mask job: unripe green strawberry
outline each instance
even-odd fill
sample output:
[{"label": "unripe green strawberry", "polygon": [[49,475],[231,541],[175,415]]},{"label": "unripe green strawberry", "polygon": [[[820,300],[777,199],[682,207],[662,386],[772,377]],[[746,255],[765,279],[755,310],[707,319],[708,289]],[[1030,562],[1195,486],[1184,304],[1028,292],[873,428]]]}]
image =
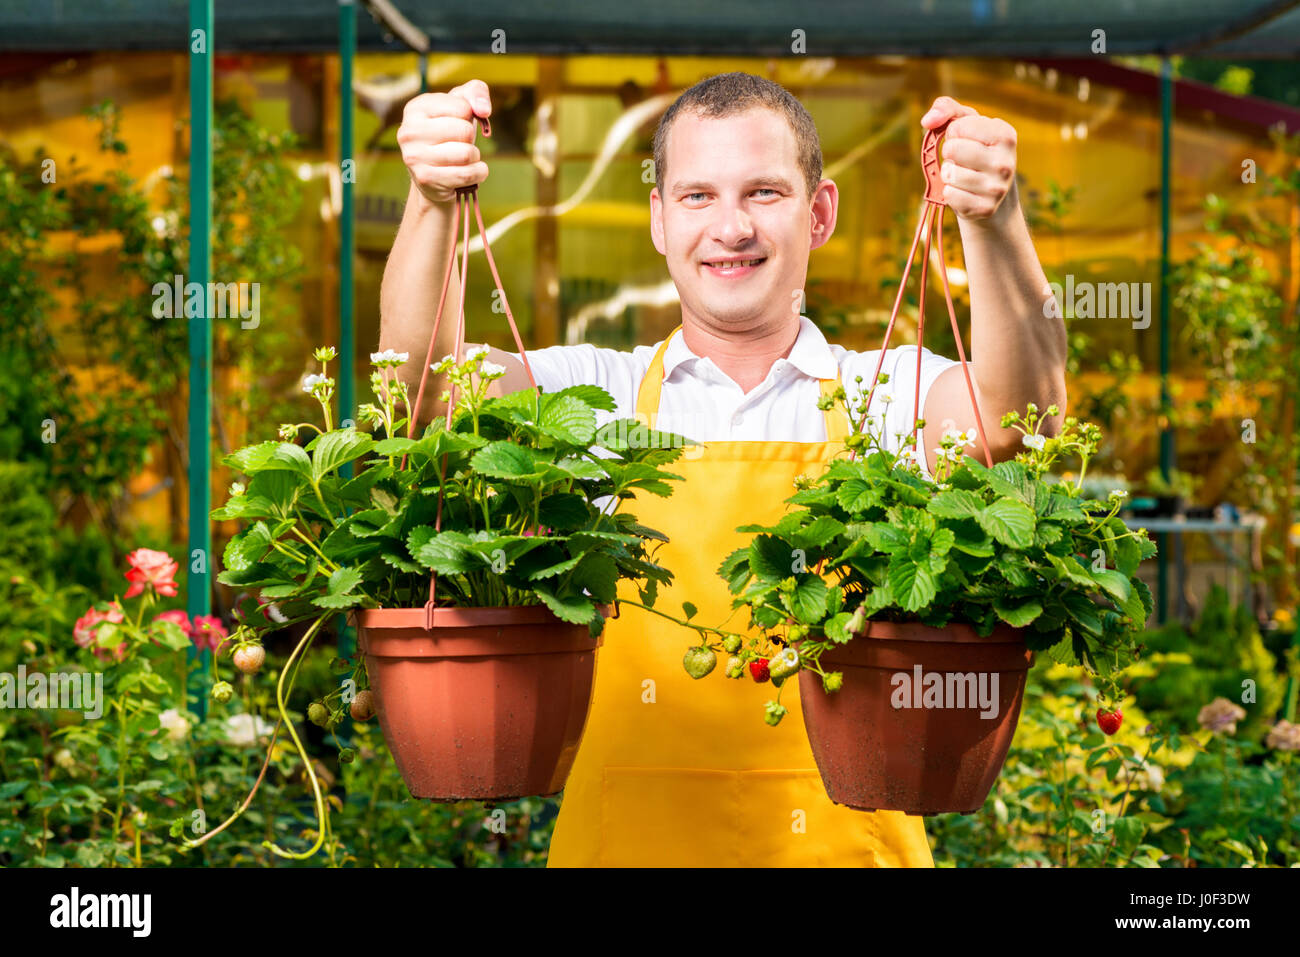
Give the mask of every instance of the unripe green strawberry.
[{"label": "unripe green strawberry", "polygon": [[235,650],[233,657],[233,663],[238,670],[247,675],[255,674],[261,669],[265,660],[265,649],[259,645],[248,645]]},{"label": "unripe green strawberry", "polygon": [[683,665],[686,671],[692,678],[697,679],[703,678],[713,670],[716,664],[716,654],[710,649],[705,646],[699,646],[688,649],[683,659]]},{"label": "unripe green strawberry", "polygon": [[733,655],[740,649],[742,639],[738,635],[727,636],[723,643],[723,648],[728,654]]},{"label": "unripe green strawberry", "polygon": [[792,648],[786,648],[769,662],[769,674],[773,679],[784,678],[798,671],[800,664],[798,652]]},{"label": "unripe green strawberry", "polygon": [[826,692],[833,692],[839,690],[842,686],[843,677],[841,672],[829,672],[824,675],[823,680],[823,687]]},{"label": "unripe green strawberry", "polygon": [[745,667],[743,659],[737,656],[733,656],[728,660],[726,668],[726,677],[736,679],[744,677]]},{"label": "unripe green strawberry", "polygon": [[788,709],[774,701],[767,701],[765,708],[765,714],[764,719],[769,725],[776,726],[786,714]]},{"label": "unripe green strawberry", "polygon": [[320,701],[310,703],[307,712],[307,717],[312,723],[322,727],[327,727],[329,722],[329,710]]},{"label": "unripe green strawberry", "polygon": [[218,681],[213,686],[210,693],[213,700],[219,703],[225,703],[231,700],[233,696],[233,688],[227,681]]},{"label": "unripe green strawberry", "polygon": [[363,722],[369,720],[375,714],[372,691],[365,689],[357,692],[349,707],[350,714],[354,721]]},{"label": "unripe green strawberry", "polygon": [[339,754],[339,759],[340,763],[352,763],[355,758],[355,750],[351,748],[343,748]]}]

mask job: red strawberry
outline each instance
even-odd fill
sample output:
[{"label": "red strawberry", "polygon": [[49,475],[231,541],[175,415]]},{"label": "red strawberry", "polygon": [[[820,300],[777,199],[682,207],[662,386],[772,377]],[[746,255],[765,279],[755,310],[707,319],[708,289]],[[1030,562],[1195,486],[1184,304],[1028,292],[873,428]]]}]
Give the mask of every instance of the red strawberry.
[{"label": "red strawberry", "polygon": [[1103,732],[1108,736],[1116,733],[1119,729],[1122,723],[1122,713],[1118,708],[1112,711],[1107,711],[1104,709],[1098,709],[1096,717],[1098,725]]},{"label": "red strawberry", "polygon": [[751,675],[756,682],[761,683],[768,681],[770,677],[769,666],[769,661],[765,658],[760,658],[749,663],[749,668]]}]

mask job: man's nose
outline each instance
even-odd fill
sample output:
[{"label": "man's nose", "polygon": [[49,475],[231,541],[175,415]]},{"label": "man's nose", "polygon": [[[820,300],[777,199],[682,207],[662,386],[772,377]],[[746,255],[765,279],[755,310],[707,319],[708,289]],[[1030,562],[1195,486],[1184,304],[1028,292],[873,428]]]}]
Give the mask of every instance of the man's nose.
[{"label": "man's nose", "polygon": [[728,246],[736,246],[750,239],[754,233],[751,220],[741,204],[737,203],[721,204],[718,219],[715,224],[715,237],[721,243]]}]

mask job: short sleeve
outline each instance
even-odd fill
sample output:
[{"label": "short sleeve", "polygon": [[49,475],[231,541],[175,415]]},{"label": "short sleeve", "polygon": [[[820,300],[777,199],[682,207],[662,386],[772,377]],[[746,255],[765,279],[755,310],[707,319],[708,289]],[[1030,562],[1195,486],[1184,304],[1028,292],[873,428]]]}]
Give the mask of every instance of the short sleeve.
[{"label": "short sleeve", "polygon": [[649,362],[641,362],[642,349],[626,352],[584,344],[569,346],[555,346],[527,351],[527,359],[539,386],[546,392],[553,392],[578,384],[596,385],[610,393],[616,405],[615,414],[604,413],[601,418],[631,417],[634,413],[637,390]]}]

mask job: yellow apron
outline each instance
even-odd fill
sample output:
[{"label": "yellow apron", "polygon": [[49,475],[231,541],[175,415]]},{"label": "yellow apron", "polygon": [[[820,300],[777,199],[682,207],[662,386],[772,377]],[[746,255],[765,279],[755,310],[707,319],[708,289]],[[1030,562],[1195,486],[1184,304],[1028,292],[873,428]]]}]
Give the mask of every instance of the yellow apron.
[{"label": "yellow apron", "polygon": [[[773,684],[725,678],[725,653],[712,674],[696,682],[685,672],[681,659],[693,640],[690,630],[625,604],[618,619],[609,619],[603,647],[599,650],[591,713],[563,798],[550,849],[548,866],[750,867],[773,866],[934,866],[921,818],[893,811],[863,812],[833,804],[825,792],[804,730],[797,677],[785,683],[781,701],[790,711],[776,728],[763,722],[763,704],[777,694]],[[661,589],[656,607],[680,617],[683,600],[698,607],[697,621],[716,626],[731,617],[729,589],[716,572],[721,560],[745,541],[736,526],[778,521],[797,475],[817,473],[840,447],[849,426],[845,416],[837,408],[826,413],[828,442],[712,442],[670,467],[685,478],[667,499],[647,494],[635,498],[637,519],[669,536],[657,559],[675,574],[673,586]],[[638,392],[637,413],[652,424],[659,408],[664,352],[671,335],[654,357]],[[749,622],[742,609],[726,625],[741,632]],[[838,381],[821,380],[823,396],[834,391]]]}]

